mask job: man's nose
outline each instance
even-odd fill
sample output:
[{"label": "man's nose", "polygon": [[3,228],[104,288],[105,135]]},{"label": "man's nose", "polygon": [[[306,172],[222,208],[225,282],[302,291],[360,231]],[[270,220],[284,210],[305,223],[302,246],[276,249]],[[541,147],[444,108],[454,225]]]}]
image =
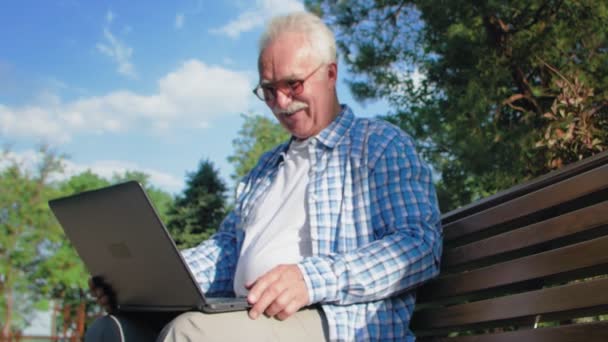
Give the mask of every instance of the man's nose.
[{"label": "man's nose", "polygon": [[290,104],[292,100],[290,92],[288,89],[284,90],[280,89],[275,90],[276,102],[276,106],[282,109],[286,108]]}]

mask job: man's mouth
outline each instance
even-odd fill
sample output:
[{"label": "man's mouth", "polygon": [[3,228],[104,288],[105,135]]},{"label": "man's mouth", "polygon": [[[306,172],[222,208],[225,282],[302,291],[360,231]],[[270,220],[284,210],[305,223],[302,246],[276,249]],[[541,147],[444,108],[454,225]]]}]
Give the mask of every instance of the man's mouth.
[{"label": "man's mouth", "polygon": [[297,111],[292,111],[294,112],[285,112],[283,113],[284,115],[289,117],[290,116],[294,115]]},{"label": "man's mouth", "polygon": [[302,102],[298,101],[293,101],[288,107],[283,109],[277,108],[276,107],[272,109],[273,113],[277,115],[283,115],[287,117],[291,116],[296,113],[309,107],[308,106],[308,105]]}]

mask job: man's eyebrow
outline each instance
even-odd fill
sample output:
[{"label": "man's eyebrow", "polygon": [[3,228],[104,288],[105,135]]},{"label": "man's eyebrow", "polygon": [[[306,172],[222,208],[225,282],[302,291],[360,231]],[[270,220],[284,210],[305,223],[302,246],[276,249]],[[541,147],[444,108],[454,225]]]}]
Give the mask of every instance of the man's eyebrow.
[{"label": "man's eyebrow", "polygon": [[300,76],[295,74],[291,74],[281,79],[276,81],[272,81],[265,79],[261,79],[259,83],[259,84],[264,85],[276,84],[276,83],[288,81],[295,81],[300,80],[303,78]]}]

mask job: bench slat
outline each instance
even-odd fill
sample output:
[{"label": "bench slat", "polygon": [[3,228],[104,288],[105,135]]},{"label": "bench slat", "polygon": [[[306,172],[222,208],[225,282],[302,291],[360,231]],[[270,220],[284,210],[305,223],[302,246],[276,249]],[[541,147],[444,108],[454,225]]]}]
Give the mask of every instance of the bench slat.
[{"label": "bench slat", "polygon": [[608,341],[608,321],[602,322],[579,324],[554,327],[533,329],[526,329],[514,331],[482,335],[450,337],[439,337],[419,338],[418,341],[423,342],[501,342],[524,341],[547,342],[577,342],[581,341],[588,342],[603,342]]},{"label": "bench slat", "polygon": [[495,194],[456,209],[442,215],[442,223],[447,224],[482,211],[513,199],[557,183],[603,165],[608,163],[608,150],[584,159],[570,164],[533,179],[516,185],[508,189],[502,190]]},{"label": "bench slat", "polygon": [[[514,187],[443,215],[444,239],[444,250],[440,277],[425,284],[418,291],[418,303],[410,327],[421,341],[479,342],[492,341],[608,341],[608,321],[589,324],[570,320],[574,318],[608,314],[608,150],[597,155],[526,183]],[[542,322],[561,321],[560,327],[531,329],[536,319]],[[478,335],[446,338],[452,332]]]},{"label": "bench slat", "polygon": [[481,323],[495,323],[502,320],[514,320],[532,318],[538,315],[549,315],[564,312],[573,312],[593,308],[599,308],[605,312],[608,301],[608,278],[603,278],[528,292],[447,307],[420,310],[415,313],[412,320],[412,327],[417,334],[434,329],[446,330],[444,328],[457,329],[465,328],[469,325]]},{"label": "bench slat", "polygon": [[[419,291],[418,297],[420,302],[467,294],[473,292],[490,289],[531,280],[536,280],[552,276],[594,267],[591,274],[586,275],[576,274],[578,278],[598,274],[597,266],[604,266],[602,271],[608,274],[608,236],[602,237],[553,250],[509,261],[467,272],[444,276],[431,281]],[[571,280],[563,278],[559,281]]]},{"label": "bench slat", "polygon": [[577,210],[551,219],[485,239],[444,251],[442,263],[442,269],[448,269],[454,266],[474,261],[495,255],[514,251],[520,249],[529,247],[598,227],[608,223],[608,200],[595,205]]},{"label": "bench slat", "polygon": [[579,197],[601,190],[608,187],[606,180],[608,177],[608,164],[597,168],[568,179],[506,202],[472,215],[447,224],[444,228],[444,241],[450,241],[488,228],[500,223],[507,222],[560,204]]}]

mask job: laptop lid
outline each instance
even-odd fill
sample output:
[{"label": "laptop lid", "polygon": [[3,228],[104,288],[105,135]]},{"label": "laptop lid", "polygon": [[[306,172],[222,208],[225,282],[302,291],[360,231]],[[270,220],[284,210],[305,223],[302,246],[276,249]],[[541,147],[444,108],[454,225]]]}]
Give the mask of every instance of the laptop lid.
[{"label": "laptop lid", "polygon": [[91,275],[102,276],[116,291],[119,310],[169,310],[173,311],[193,309],[204,310],[205,301],[204,296],[170,235],[163,224],[142,187],[137,181],[128,182],[49,201],[49,206],[60,223]]}]

